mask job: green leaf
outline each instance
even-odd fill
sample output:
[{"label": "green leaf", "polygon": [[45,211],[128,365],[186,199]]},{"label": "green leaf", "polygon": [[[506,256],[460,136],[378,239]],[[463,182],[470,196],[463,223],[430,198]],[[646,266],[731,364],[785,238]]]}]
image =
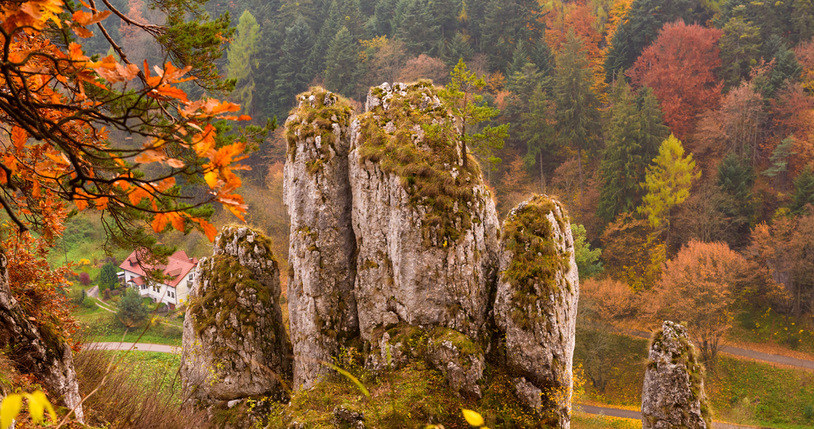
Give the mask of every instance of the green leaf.
[{"label": "green leaf", "polygon": [[0,405],[0,429],[5,429],[10,427],[12,423],[19,413],[22,407],[22,396],[18,394],[10,394],[5,397]]},{"label": "green leaf", "polygon": [[367,388],[353,375],[347,371],[333,364],[325,362],[322,362],[322,366],[323,365],[332,369],[336,371],[348,379],[357,386],[357,387],[368,399],[371,396]]},{"label": "green leaf", "polygon": [[462,409],[462,412],[467,423],[475,427],[482,427],[485,423],[483,417],[478,413],[472,410],[466,409]]}]

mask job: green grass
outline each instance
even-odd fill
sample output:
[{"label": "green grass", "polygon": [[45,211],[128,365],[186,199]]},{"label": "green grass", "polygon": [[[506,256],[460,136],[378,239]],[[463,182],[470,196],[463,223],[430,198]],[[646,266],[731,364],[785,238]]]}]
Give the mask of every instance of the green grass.
[{"label": "green grass", "polygon": [[728,337],[736,341],[770,344],[807,353],[814,355],[814,322],[810,319],[798,320],[778,314],[771,309],[761,311],[743,312],[738,317]]},{"label": "green grass", "polygon": [[[180,379],[179,370],[182,357],[178,354],[137,351],[124,352],[120,351],[104,351],[116,358],[117,365],[128,369],[132,382],[147,389],[151,386],[160,385],[163,393],[174,393],[172,397],[177,400],[180,406]],[[173,392],[172,389],[178,389]]]},{"label": "green grass", "polygon": [[[714,419],[736,423],[783,428],[809,428],[814,426],[814,373],[801,370],[779,368],[771,365],[719,355],[715,371],[706,376],[706,390],[712,406]],[[639,407],[641,402],[641,389],[643,382],[648,341],[608,333],[610,346],[605,356],[612,361],[608,383],[604,391],[600,392],[590,382],[586,382],[583,400],[630,407]],[[584,346],[578,345],[575,354],[575,365],[582,365],[585,360]],[[588,336],[577,333],[577,343]]]},{"label": "green grass", "polygon": [[573,412],[571,423],[571,428],[576,429],[641,429],[642,425],[641,421],[637,420],[604,416],[591,415],[579,412]]},{"label": "green grass", "polygon": [[[80,326],[79,335],[87,342],[135,342],[150,343],[180,346],[182,337],[182,328],[175,326],[169,326],[163,323],[155,322],[145,329],[145,327],[127,329],[117,322],[114,314],[95,306],[91,308],[79,307],[74,314]],[[178,323],[175,319],[172,323]]]},{"label": "green grass", "polygon": [[460,397],[447,384],[442,374],[435,370],[429,369],[423,361],[414,361],[405,367],[374,375],[357,366],[348,370],[359,379],[369,392],[370,396],[366,396],[354,382],[340,375],[333,375],[310,390],[299,391],[291,400],[291,406],[279,404],[273,406],[268,427],[286,427],[292,421],[305,422],[309,428],[333,428],[331,421],[333,408],[341,405],[348,409],[364,413],[366,426],[378,428],[400,428],[423,427],[427,424],[441,424],[448,429],[472,428],[464,420],[461,408],[472,409],[482,414],[489,428],[541,427],[538,421],[523,408],[513,395],[509,376],[499,373],[487,374],[482,385],[483,397],[480,401]]}]

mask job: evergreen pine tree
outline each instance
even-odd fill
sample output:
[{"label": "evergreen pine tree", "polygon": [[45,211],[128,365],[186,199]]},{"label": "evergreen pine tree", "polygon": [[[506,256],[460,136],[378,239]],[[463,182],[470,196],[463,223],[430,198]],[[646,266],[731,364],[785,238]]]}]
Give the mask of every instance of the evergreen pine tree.
[{"label": "evergreen pine tree", "polygon": [[[554,103],[543,88],[543,84],[538,83],[528,99],[527,109],[524,109],[520,116],[519,136],[526,146],[526,153],[523,159],[527,169],[536,167],[541,192],[545,193],[547,189],[545,171],[545,160],[551,158],[553,153],[556,149],[556,134],[553,123]],[[531,63],[527,64],[537,70]],[[523,74],[528,76],[528,72]]]},{"label": "evergreen pine tree", "polygon": [[235,36],[227,51],[227,78],[235,80],[235,88],[231,95],[241,106],[244,112],[250,112],[251,108],[255,86],[252,73],[252,63],[256,61],[255,56],[259,48],[258,43],[260,28],[254,16],[247,10],[240,16]]},{"label": "evergreen pine tree", "polygon": [[562,144],[576,151],[578,163],[580,182],[580,189],[584,189],[584,184],[582,163],[583,153],[595,150],[598,144],[600,118],[597,99],[591,88],[592,84],[592,70],[583,47],[582,41],[573,31],[569,31],[561,52],[557,57],[557,67],[554,82],[554,91],[556,98],[558,135]]},{"label": "evergreen pine tree", "polygon": [[307,56],[303,54],[310,51],[313,35],[304,18],[300,16],[296,19],[291,27],[286,28],[285,39],[280,53],[278,73],[275,82],[274,96],[276,100],[273,112],[278,116],[284,116],[287,112],[288,108],[293,105],[294,101],[293,97],[298,93],[306,90],[311,77],[302,72],[306,68]]},{"label": "evergreen pine tree", "polygon": [[789,208],[791,213],[797,215],[802,215],[808,206],[814,204],[814,170],[809,166],[800,173],[794,181],[794,190],[792,196],[792,201]]},{"label": "evergreen pine tree", "polygon": [[358,43],[352,36],[347,27],[342,26],[335,36],[330,45],[326,56],[325,85],[327,89],[341,94],[350,97],[356,96],[355,89],[358,85],[357,79],[358,77],[359,47]]},{"label": "evergreen pine tree", "polygon": [[416,55],[423,53],[430,55],[435,55],[438,47],[439,33],[439,29],[438,25],[432,16],[429,7],[428,0],[401,0],[405,2],[403,12],[398,16],[394,17],[394,21],[398,20],[397,24],[393,24],[396,37],[404,41],[407,48],[410,52]]},{"label": "evergreen pine tree", "polygon": [[716,205],[717,210],[722,214],[727,221],[728,230],[726,235],[728,243],[734,247],[744,245],[748,240],[752,222],[755,214],[755,208],[751,189],[754,183],[754,172],[750,164],[734,154],[729,154],[721,163],[718,170],[718,179],[717,186],[721,194],[721,198]]}]

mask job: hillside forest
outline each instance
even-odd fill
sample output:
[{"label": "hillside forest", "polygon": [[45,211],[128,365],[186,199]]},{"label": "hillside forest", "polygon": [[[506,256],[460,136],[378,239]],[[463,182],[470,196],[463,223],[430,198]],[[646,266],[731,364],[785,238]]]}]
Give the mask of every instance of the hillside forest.
[{"label": "hillside forest", "polygon": [[[197,258],[211,253],[211,242],[224,224],[246,223],[267,233],[285,274],[289,242],[289,220],[283,201],[283,170],[287,147],[284,124],[300,93],[318,85],[345,97],[362,114],[369,88],[385,83],[430,80],[447,92],[467,97],[444,100],[469,122],[462,136],[482,171],[502,221],[516,205],[535,193],[553,195],[565,206],[572,224],[580,283],[576,354],[585,396],[594,401],[635,407],[638,393],[626,391],[625,367],[638,365],[639,343],[618,333],[649,331],[667,318],[685,323],[707,371],[726,381],[736,365],[720,351],[727,342],[814,356],[814,1],[806,0],[132,0],[35,0],[0,3],[2,62],[0,68],[0,248],[5,254],[12,294],[37,328],[75,346],[99,333],[87,327],[101,319],[94,304],[81,304],[92,282],[114,290],[113,270],[136,247],[150,248],[155,262],[180,249]],[[788,415],[762,410],[741,417],[737,393],[715,405],[732,421],[802,427],[814,423],[814,393],[807,390]],[[154,339],[147,311],[132,297],[136,315],[117,316],[115,335],[134,340],[133,328],[151,329],[146,339],[179,343],[178,312]],[[624,362],[609,357],[622,349]],[[112,299],[124,307],[126,295]]]}]

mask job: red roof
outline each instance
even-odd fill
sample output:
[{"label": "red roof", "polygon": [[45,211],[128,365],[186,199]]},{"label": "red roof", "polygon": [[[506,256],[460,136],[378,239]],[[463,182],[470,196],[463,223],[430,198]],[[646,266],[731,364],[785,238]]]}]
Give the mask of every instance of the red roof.
[{"label": "red roof", "polygon": [[119,268],[136,274],[140,276],[146,276],[145,270],[159,270],[165,275],[171,277],[166,284],[172,287],[176,287],[179,282],[198,264],[198,258],[191,258],[182,250],[177,251],[168,257],[166,265],[156,266],[154,267],[139,259],[140,250],[135,250],[120,264]]}]

